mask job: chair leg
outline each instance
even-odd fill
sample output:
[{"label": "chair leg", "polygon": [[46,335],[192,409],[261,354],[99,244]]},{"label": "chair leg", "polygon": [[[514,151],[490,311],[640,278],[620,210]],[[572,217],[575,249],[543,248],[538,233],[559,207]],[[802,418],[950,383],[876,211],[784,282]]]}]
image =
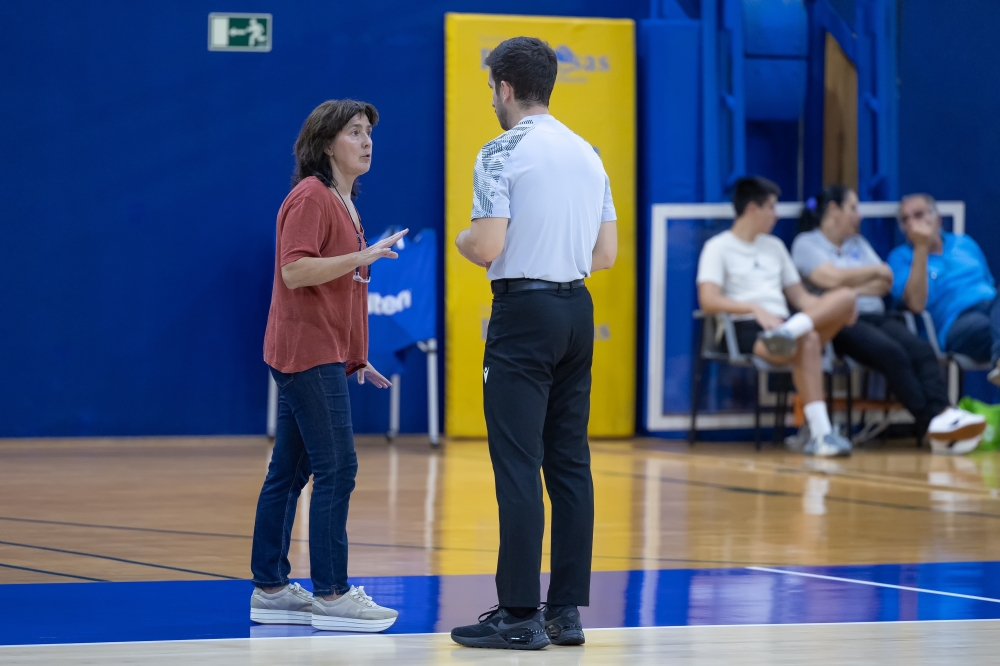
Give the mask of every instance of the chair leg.
[{"label": "chair leg", "polygon": [[758,452],[761,448],[761,434],[760,419],[761,415],[760,394],[760,380],[761,374],[758,370],[755,374],[755,390],[754,394],[755,410],[755,448]]},{"label": "chair leg", "polygon": [[853,371],[848,366],[846,377],[846,412],[847,424],[846,435],[848,439],[851,439],[853,431]]},{"label": "chair leg", "polygon": [[824,377],[826,393],[827,408],[829,416],[832,422],[834,416],[833,405],[833,388],[834,386],[832,373],[824,373]]},{"label": "chair leg", "polygon": [[775,446],[779,445],[783,439],[784,431],[784,426],[785,416],[787,412],[787,397],[788,393],[784,390],[780,390],[777,394],[777,401],[774,416],[774,423],[773,442]]},{"label": "chair leg", "polygon": [[703,363],[698,352],[696,351],[692,368],[691,391],[691,402],[690,425],[688,435],[688,441],[689,445],[695,445],[697,438],[697,417],[699,409],[701,380],[702,378]]},{"label": "chair leg", "polygon": [[[861,386],[860,392],[862,400],[867,401],[870,396],[869,383],[870,378],[867,369],[862,369],[860,376]],[[866,425],[867,411],[861,410],[860,424],[862,431]]]}]

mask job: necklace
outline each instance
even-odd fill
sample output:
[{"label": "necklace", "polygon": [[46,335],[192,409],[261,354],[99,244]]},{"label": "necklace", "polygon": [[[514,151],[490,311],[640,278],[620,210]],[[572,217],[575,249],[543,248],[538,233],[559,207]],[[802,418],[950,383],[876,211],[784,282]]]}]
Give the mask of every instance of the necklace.
[{"label": "necklace", "polygon": [[[328,186],[330,190],[337,194],[338,197],[341,201],[349,215],[352,217],[352,224],[354,223],[354,219],[351,215],[350,207],[347,206],[346,201],[343,197],[339,190],[332,186]],[[357,226],[361,226],[360,223],[360,216],[358,220]]]},{"label": "necklace", "polygon": [[[358,213],[358,221],[356,225],[355,224],[349,208],[340,192],[331,184],[327,184],[328,189],[332,190],[339,198],[351,218],[352,224],[356,234],[360,253],[368,244],[363,227],[360,223],[360,216]],[[367,277],[363,277],[360,266],[355,266],[355,273],[353,277],[355,281],[367,284],[371,278],[371,266],[367,265]],[[325,180],[320,178],[321,181]]]}]

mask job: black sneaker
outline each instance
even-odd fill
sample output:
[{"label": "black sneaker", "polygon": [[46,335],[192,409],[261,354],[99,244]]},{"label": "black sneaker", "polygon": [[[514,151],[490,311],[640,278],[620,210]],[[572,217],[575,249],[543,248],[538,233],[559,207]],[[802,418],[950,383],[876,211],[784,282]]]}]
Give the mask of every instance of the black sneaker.
[{"label": "black sneaker", "polygon": [[585,640],[579,612],[576,606],[569,605],[560,607],[554,611],[551,607],[546,607],[544,618],[545,630],[552,644],[561,646],[580,645],[584,644]]},{"label": "black sneaker", "polygon": [[479,623],[455,628],[451,633],[451,638],[458,644],[469,647],[527,650],[536,650],[547,647],[550,643],[543,625],[543,616],[540,610],[523,618],[518,618],[512,615],[504,608],[495,608],[479,616]]}]

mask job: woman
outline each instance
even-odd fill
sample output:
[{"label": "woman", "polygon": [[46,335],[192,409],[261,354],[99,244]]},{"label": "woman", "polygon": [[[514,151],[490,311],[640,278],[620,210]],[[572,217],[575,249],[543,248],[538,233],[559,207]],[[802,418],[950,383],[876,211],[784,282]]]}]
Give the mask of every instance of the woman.
[{"label": "woman", "polygon": [[[367,283],[375,260],[398,257],[390,248],[406,230],[368,247],[356,208],[357,178],[369,170],[372,156],[371,132],[379,117],[373,105],[352,100],[332,100],[319,105],[305,121],[296,142],[293,187],[278,212],[274,287],[264,342],[264,358],[279,389],[279,408],[275,447],[257,506],[251,564],[255,589],[251,598],[251,620],[262,623],[303,624],[326,630],[381,631],[391,626],[399,613],[379,606],[362,589],[347,585],[348,544],[346,530],[349,499],[355,483],[357,460],[354,448],[347,380],[350,375],[384,389],[390,383],[367,362]],[[298,494],[313,474],[309,522],[310,565],[314,596],[287,579],[291,569],[287,556]]]},{"label": "woman", "polygon": [[920,437],[927,433],[936,452],[961,453],[974,448],[985,427],[985,419],[950,406],[947,391],[939,364],[930,344],[911,333],[898,313],[886,313],[883,297],[890,291],[894,274],[860,233],[861,216],[858,212],[858,197],[854,191],[844,186],[836,185],[825,188],[819,196],[807,202],[800,220],[800,233],[792,244],[792,258],[803,279],[817,292],[840,287],[851,287],[859,293],[856,303],[859,318],[857,323],[843,329],[832,340],[837,354],[845,355],[884,374],[889,388],[914,417]]}]

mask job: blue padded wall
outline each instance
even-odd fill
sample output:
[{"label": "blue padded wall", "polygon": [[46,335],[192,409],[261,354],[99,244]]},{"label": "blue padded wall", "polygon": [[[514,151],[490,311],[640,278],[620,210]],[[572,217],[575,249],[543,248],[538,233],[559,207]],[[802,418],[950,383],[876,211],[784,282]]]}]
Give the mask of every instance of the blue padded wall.
[{"label": "blue padded wall", "polygon": [[[10,28],[0,44],[0,87],[4,92],[0,176],[0,311],[3,315],[0,355],[0,436],[245,434],[264,432],[267,387],[261,347],[272,281],[275,214],[289,187],[292,144],[307,113],[324,99],[350,96],[372,101],[383,116],[374,136],[375,159],[358,204],[370,237],[391,224],[442,229],[443,212],[443,12],[492,12],[500,8],[483,0],[414,3],[393,0],[341,4],[311,0],[246,0],[235,8],[197,0],[157,3],[42,1],[0,5],[0,19]],[[274,14],[274,48],[269,54],[208,52],[207,14],[224,8]],[[650,4],[636,0],[512,0],[501,8],[510,13],[642,18]],[[358,431],[384,431],[387,424],[388,396],[364,387],[351,393]],[[421,353],[404,381],[403,430],[426,428]]]},{"label": "blue padded wall", "polygon": [[744,53],[746,57],[744,68],[746,101],[745,110],[747,120],[773,120],[797,121],[802,115],[805,100],[808,46],[808,19],[802,0],[742,0]]},{"label": "blue padded wall", "polygon": [[[653,203],[674,202],[698,202],[703,185],[700,180],[700,109],[698,104],[700,85],[699,63],[700,27],[696,20],[643,20],[638,27],[639,125],[639,209],[642,215],[639,227],[639,281],[640,315],[639,330],[643,336],[648,329],[647,311],[650,208]],[[668,300],[670,312],[686,312],[685,316],[674,319],[675,324],[667,337],[666,364],[684,376],[689,376],[690,366],[688,359],[692,334],[689,314],[694,307],[693,285],[699,245],[689,235],[697,232],[697,222],[679,222],[671,224],[668,251]],[[646,364],[640,359],[638,401],[645,409]],[[669,405],[685,397],[672,394],[663,401]],[[636,427],[645,429],[645,415],[640,413]],[[683,383],[677,382],[671,387],[683,391]],[[649,340],[641,347],[645,351]]]},{"label": "blue padded wall", "polygon": [[[906,0],[902,4],[900,29],[899,165],[901,193],[925,191],[940,199],[961,199],[967,203],[966,231],[981,245],[995,277],[1000,277],[1000,235],[997,231],[997,203],[1000,198],[1000,89],[995,83],[1000,79],[1000,60],[997,56],[995,27],[1000,21],[1000,4],[992,2],[942,3],[931,0]],[[969,393],[995,403],[1000,401],[1000,393],[979,375],[971,375],[966,387]]]}]

